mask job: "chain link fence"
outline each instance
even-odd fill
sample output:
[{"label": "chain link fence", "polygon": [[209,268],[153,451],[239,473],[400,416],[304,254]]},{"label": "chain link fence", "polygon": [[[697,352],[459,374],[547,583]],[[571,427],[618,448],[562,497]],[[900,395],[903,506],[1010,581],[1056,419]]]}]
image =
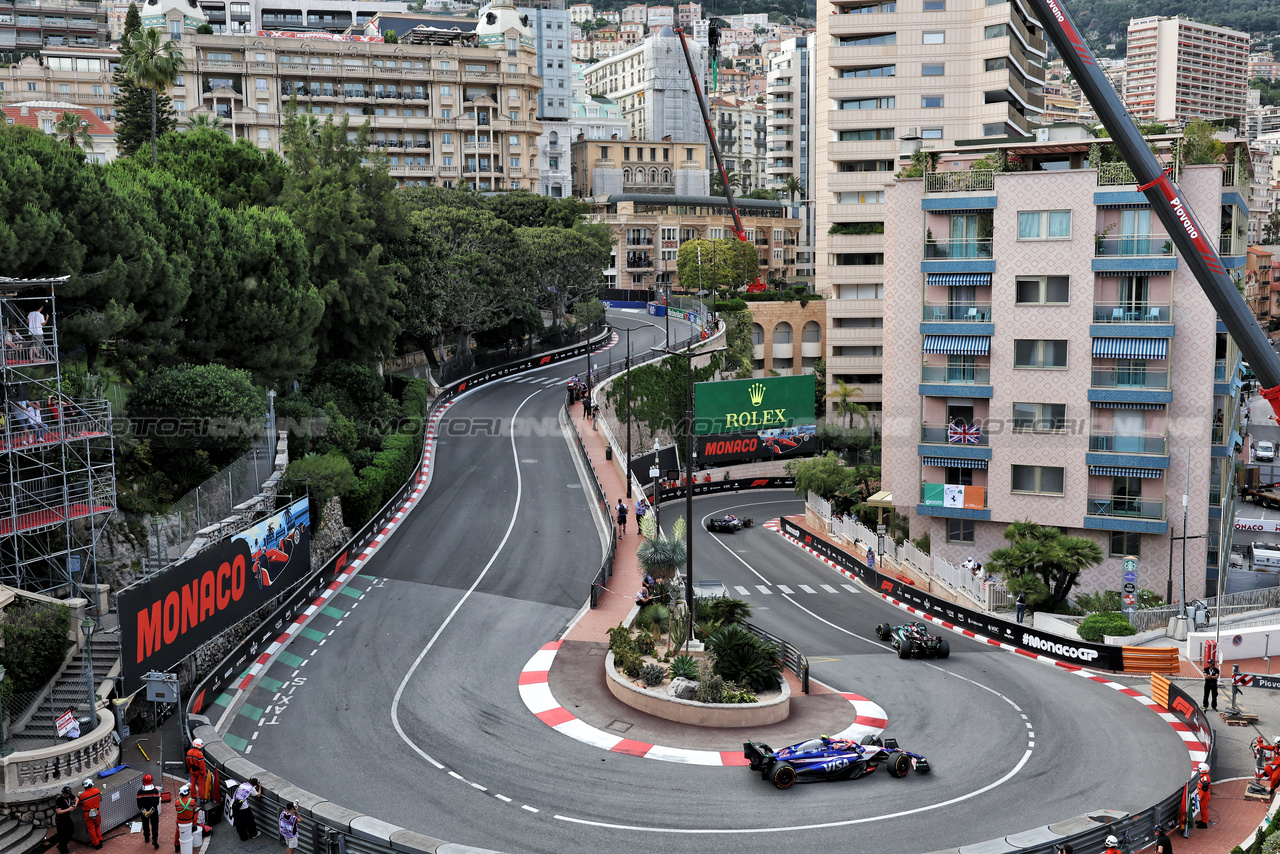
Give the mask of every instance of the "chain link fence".
[{"label": "chain link fence", "polygon": [[148,561],[157,570],[179,559],[195,540],[199,531],[232,515],[234,507],[249,500],[259,493],[265,480],[272,475],[276,450],[276,425],[273,411],[267,416],[265,433],[246,454],[175,502],[164,515],[153,517],[148,535]]}]

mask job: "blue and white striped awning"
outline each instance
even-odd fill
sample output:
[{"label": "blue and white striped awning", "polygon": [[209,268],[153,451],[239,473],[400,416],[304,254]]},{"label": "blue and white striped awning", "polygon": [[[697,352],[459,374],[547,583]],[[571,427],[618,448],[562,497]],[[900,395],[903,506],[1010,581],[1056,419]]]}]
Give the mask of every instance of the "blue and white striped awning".
[{"label": "blue and white striped awning", "polygon": [[933,466],[968,469],[988,469],[988,461],[984,459],[963,459],[932,456],[922,456],[922,464],[928,466]]},{"label": "blue and white striped awning", "polygon": [[924,339],[923,352],[933,354],[987,356],[990,352],[990,336],[926,335]]},{"label": "blue and white striped awning", "polygon": [[1090,475],[1139,478],[1162,479],[1164,470],[1159,469],[1107,466],[1098,466],[1090,465],[1089,470]]},{"label": "blue and white striped awning", "polygon": [[927,286],[991,286],[992,273],[929,273],[927,277]]},{"label": "blue and white striped awning", "polygon": [[1168,338],[1093,338],[1093,357],[1105,358],[1158,359],[1162,360],[1167,358]]},{"label": "blue and white striped awning", "polygon": [[1161,403],[1147,403],[1112,401],[1093,401],[1092,405],[1099,408],[1108,409],[1160,410],[1164,410],[1167,404]]}]

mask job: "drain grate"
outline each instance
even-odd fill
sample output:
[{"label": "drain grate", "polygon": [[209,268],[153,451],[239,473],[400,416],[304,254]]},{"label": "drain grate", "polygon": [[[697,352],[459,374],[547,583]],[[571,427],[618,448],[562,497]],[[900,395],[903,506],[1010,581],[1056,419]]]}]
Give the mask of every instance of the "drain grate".
[{"label": "drain grate", "polygon": [[604,728],[607,730],[619,733],[624,733],[628,731],[632,728],[633,724],[617,720],[614,720]]}]

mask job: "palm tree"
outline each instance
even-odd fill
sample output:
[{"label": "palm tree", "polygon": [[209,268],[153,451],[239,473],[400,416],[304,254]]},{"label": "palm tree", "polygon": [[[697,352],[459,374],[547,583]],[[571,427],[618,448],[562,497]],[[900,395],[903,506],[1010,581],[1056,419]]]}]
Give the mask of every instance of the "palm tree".
[{"label": "palm tree", "polygon": [[791,197],[791,201],[794,203],[797,194],[803,194],[804,190],[804,186],[801,180],[796,175],[790,175],[783,183],[783,189],[789,193]]},{"label": "palm tree", "polygon": [[[712,195],[725,195],[725,183],[719,170],[713,170],[711,178],[711,189]],[[727,169],[726,173],[728,177],[728,183],[729,187],[735,190],[741,190],[742,181],[740,177],[734,169]]]},{"label": "palm tree", "polygon": [[94,142],[88,130],[88,122],[76,114],[69,112],[63,112],[54,127],[55,133],[60,139],[64,138],[71,148],[91,151],[94,147]]},{"label": "palm tree", "polygon": [[862,396],[863,392],[861,388],[849,386],[844,380],[838,380],[835,389],[827,394],[827,398],[835,400],[837,413],[850,416],[845,426],[851,426],[851,417],[854,413],[865,419],[869,413],[868,407],[863,404],[857,403],[854,399]]},{"label": "palm tree", "polygon": [[1010,545],[992,552],[988,558],[988,569],[1002,573],[1011,592],[1026,593],[1032,609],[1052,611],[1066,600],[1080,573],[1101,561],[1103,556],[1100,547],[1092,539],[1065,535],[1056,527],[1040,525],[1028,520],[1009,525],[1003,535]]},{"label": "palm tree", "polygon": [[122,71],[136,86],[151,90],[151,143],[154,167],[157,161],[156,141],[157,99],[160,93],[171,85],[186,65],[177,42],[171,40],[162,43],[160,29],[146,28],[131,34],[122,53],[121,62]]},{"label": "palm tree", "polygon": [[685,518],[678,518],[672,526],[670,531],[665,533],[658,530],[655,513],[647,513],[641,525],[641,529],[644,539],[637,548],[637,558],[643,572],[662,582],[669,582],[686,563]]},{"label": "palm tree", "polygon": [[186,125],[189,130],[194,130],[202,128],[222,129],[223,125],[222,118],[215,114],[201,113],[191,115],[187,120]]}]

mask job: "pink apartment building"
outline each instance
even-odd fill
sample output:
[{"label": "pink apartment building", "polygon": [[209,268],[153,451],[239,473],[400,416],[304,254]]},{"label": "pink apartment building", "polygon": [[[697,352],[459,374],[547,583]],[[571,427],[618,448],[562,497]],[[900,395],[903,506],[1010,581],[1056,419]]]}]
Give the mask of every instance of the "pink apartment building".
[{"label": "pink apartment building", "polygon": [[[933,552],[957,563],[1007,545],[1002,533],[1011,522],[1028,519],[1098,541],[1105,560],[1079,580],[1082,591],[1121,588],[1121,556],[1138,557],[1139,585],[1165,596],[1172,575],[1173,598],[1180,598],[1182,543],[1174,543],[1173,572],[1169,568],[1170,533],[1183,534],[1182,494],[1189,495],[1187,534],[1209,536],[1187,542],[1186,588],[1189,599],[1205,595],[1207,584],[1214,584],[1232,520],[1232,456],[1239,443],[1239,353],[1122,163],[1087,166],[1094,139],[1062,143],[1019,143],[1005,146],[1029,171],[992,172],[969,169],[975,155],[940,154],[938,171],[889,184],[885,196],[884,315],[884,484],[897,511],[910,517],[912,537],[928,532]],[[1225,265],[1243,269],[1245,254],[1237,217],[1248,207],[1228,168],[1219,165],[1185,167],[1177,178],[1182,195],[1205,228],[1225,228],[1222,245]]]}]

